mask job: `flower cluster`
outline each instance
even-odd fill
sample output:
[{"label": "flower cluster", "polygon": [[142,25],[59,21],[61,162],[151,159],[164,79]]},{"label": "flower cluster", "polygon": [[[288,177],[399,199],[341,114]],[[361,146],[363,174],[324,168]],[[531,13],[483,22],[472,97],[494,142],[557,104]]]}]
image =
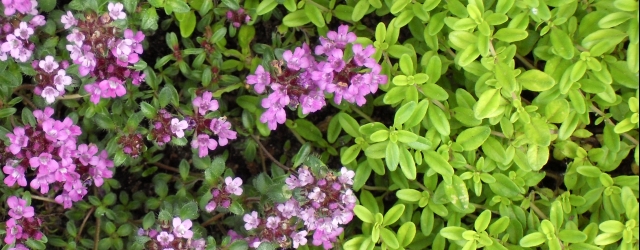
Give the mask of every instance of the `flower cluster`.
[{"label": "flower cluster", "polygon": [[74,125],[72,120],[68,117],[60,121],[51,117],[54,111],[51,107],[46,107],[44,111],[38,110],[33,112],[37,122],[36,126],[15,127],[12,133],[6,134],[11,143],[8,147],[4,147],[4,151],[11,153],[9,158],[4,158],[5,164],[2,170],[5,174],[4,183],[10,187],[16,185],[23,187],[27,187],[27,170],[35,172],[29,184],[31,188],[38,190],[44,195],[52,191],[56,192],[63,190],[55,197],[55,201],[67,208],[71,207],[73,202],[81,201],[87,193],[87,184],[93,183],[98,187],[102,185],[105,178],[111,178],[113,173],[109,168],[113,167],[113,162],[109,159],[106,151],[98,152],[97,146],[93,144],[85,144],[77,145],[77,139],[81,132],[80,127]]},{"label": "flower cluster", "polygon": [[89,76],[97,79],[95,83],[85,85],[84,89],[91,95],[90,100],[96,104],[103,98],[114,98],[123,96],[126,92],[125,84],[129,78],[132,84],[139,86],[145,75],[128,67],[139,61],[139,56],[143,51],[142,42],[145,37],[141,31],[135,32],[130,29],[121,30],[114,25],[114,21],[126,18],[126,14],[122,11],[124,6],[120,3],[108,3],[108,13],[98,16],[94,13],[89,13],[82,19],[77,19],[70,10],[61,17],[61,21],[70,32],[66,37],[69,43],[66,47],[74,64],[77,64],[80,76]]},{"label": "flower cluster", "polygon": [[[226,120],[226,117],[210,118],[210,112],[216,111],[219,107],[218,101],[213,98],[212,92],[204,91],[201,96],[197,96],[192,102],[195,111],[193,116],[185,116],[183,120],[176,118],[164,109],[159,110],[157,116],[152,122],[151,137],[154,138],[158,145],[163,145],[171,140],[172,135],[181,138],[185,137],[185,131],[194,131],[191,143],[191,147],[198,150],[199,157],[203,157],[207,155],[210,150],[214,150],[219,146],[223,146],[228,145],[229,141],[237,138],[237,133],[231,129],[231,123]],[[211,137],[216,136],[217,140]]]},{"label": "flower cluster", "polygon": [[9,207],[9,213],[8,211],[9,218],[6,224],[6,235],[3,242],[8,245],[16,244],[13,249],[29,249],[23,244],[29,239],[40,240],[43,236],[42,232],[39,231],[42,223],[40,219],[35,216],[34,209],[32,206],[28,206],[26,200],[11,195],[7,200],[7,204]]},{"label": "flower cluster", "polygon": [[243,191],[241,187],[243,183],[242,179],[235,177],[237,178],[226,177],[225,179],[224,188],[216,188],[212,190],[213,198],[208,203],[205,207],[206,212],[213,212],[219,205],[225,208],[229,208],[231,201],[231,196],[238,196],[242,195]]},{"label": "flower cluster", "polygon": [[236,11],[230,10],[227,11],[226,15],[227,19],[231,24],[233,27],[238,28],[242,25],[243,21],[244,23],[248,23],[251,21],[251,17],[246,13],[244,8],[240,8]]},{"label": "flower cluster", "polygon": [[32,63],[32,67],[37,71],[36,78],[37,84],[34,89],[34,93],[43,97],[48,104],[54,103],[56,97],[65,94],[65,87],[72,83],[72,78],[66,74],[66,69],[70,64],[66,61],[62,61],[59,63],[55,60],[53,56],[46,56],[44,60],[34,60]]},{"label": "flower cluster", "polygon": [[124,153],[132,157],[133,158],[137,158],[144,150],[145,149],[144,142],[142,135],[138,133],[134,133],[136,134],[130,134],[124,135],[118,138],[118,144],[122,145],[123,151]]},{"label": "flower cluster", "polygon": [[[283,67],[283,62],[277,61],[272,64],[276,72],[269,72],[261,65],[257,67],[255,74],[247,76],[247,83],[253,85],[258,94],[265,93],[267,85],[271,90],[267,97],[263,99],[261,105],[268,110],[261,116],[260,121],[267,124],[270,129],[274,130],[278,124],[283,124],[286,120],[286,115],[284,107],[296,108],[301,105],[303,115],[319,110],[326,105],[325,93],[333,93],[335,104],[340,104],[342,100],[362,106],[366,101],[365,96],[376,92],[380,84],[386,84],[387,76],[381,74],[381,67],[372,57],[375,52],[374,47],[370,45],[366,47],[355,43],[357,36],[352,32],[348,32],[348,26],[342,24],[337,31],[329,31],[326,38],[320,38],[320,44],[315,49],[315,54],[325,60],[316,60],[307,44],[284,52],[282,56],[287,67]],[[353,58],[343,59],[348,44],[352,45]]]},{"label": "flower cluster", "polygon": [[317,178],[308,168],[304,167],[298,171],[298,176],[292,175],[286,179],[287,187],[298,194],[284,203],[277,204],[272,208],[267,208],[264,212],[264,216],[260,217],[256,211],[244,215],[243,219],[245,223],[244,228],[248,230],[255,230],[255,235],[246,238],[251,246],[256,248],[263,242],[275,243],[284,248],[291,247],[296,248],[307,244],[307,236],[312,235],[312,244],[316,246],[322,245],[324,249],[331,249],[338,236],[343,232],[343,226],[352,220],[356,200],[355,196],[350,188],[353,183],[354,172],[343,167],[339,176],[330,173],[321,178]]},{"label": "flower cluster", "polygon": [[[2,4],[4,8],[4,15],[0,17],[0,49],[0,61],[6,61],[10,55],[15,60],[19,62],[26,62],[30,59],[36,46],[28,39],[33,35],[36,28],[42,26],[46,23],[44,16],[38,14],[36,0],[2,0]],[[27,15],[33,15],[29,22],[23,21]]]},{"label": "flower cluster", "polygon": [[193,232],[191,229],[192,225],[192,221],[188,219],[182,220],[178,217],[174,217],[171,224],[164,220],[156,229],[145,230],[141,228],[138,231],[138,236],[147,237],[148,241],[146,243],[146,249],[165,249],[186,250],[190,249],[201,250],[205,249],[206,243],[204,239],[193,239]]}]

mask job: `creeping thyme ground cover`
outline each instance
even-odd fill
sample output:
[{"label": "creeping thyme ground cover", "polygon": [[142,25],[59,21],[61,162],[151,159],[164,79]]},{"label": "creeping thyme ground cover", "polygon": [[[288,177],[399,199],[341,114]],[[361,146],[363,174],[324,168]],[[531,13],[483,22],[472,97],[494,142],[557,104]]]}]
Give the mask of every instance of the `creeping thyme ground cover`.
[{"label": "creeping thyme ground cover", "polygon": [[639,65],[639,6],[636,0],[223,0],[2,0],[0,19],[0,243],[1,249],[460,249],[551,249],[639,249]]}]

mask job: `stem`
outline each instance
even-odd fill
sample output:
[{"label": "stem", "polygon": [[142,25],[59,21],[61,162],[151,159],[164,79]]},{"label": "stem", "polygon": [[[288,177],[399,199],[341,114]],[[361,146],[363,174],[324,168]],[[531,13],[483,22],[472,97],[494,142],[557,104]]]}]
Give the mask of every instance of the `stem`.
[{"label": "stem", "polygon": [[446,113],[447,113],[451,114],[450,113],[449,109],[444,106],[440,101],[433,99],[430,101],[440,108]]},{"label": "stem", "polygon": [[32,195],[31,197],[32,199],[44,201],[53,203],[57,203],[56,201],[50,198],[36,195]]},{"label": "stem", "polygon": [[488,208],[483,205],[474,203],[469,203],[469,204],[474,206],[477,209],[490,210],[492,214],[500,215],[500,213],[496,211],[494,211]]},{"label": "stem", "polygon": [[168,170],[173,172],[180,173],[179,169],[157,162],[156,162],[152,163],[152,164],[162,169]]},{"label": "stem", "polygon": [[372,123],[376,121],[371,118],[371,117],[364,113],[364,112],[354,105],[350,105],[350,108],[359,115],[368,121]]},{"label": "stem", "polygon": [[530,205],[531,209],[541,218],[544,219],[548,219],[548,217],[535,205],[535,201],[534,194],[532,191],[530,194],[530,201],[531,199]]},{"label": "stem", "polygon": [[256,143],[257,143],[259,147],[268,158],[275,164],[279,167],[286,171],[288,171],[295,172],[295,171],[284,165],[274,158],[262,144],[257,136],[253,135],[251,135],[251,136]]},{"label": "stem", "polygon": [[491,136],[492,135],[499,137],[507,139],[505,138],[507,138],[503,133],[495,131],[492,130],[491,132]]},{"label": "stem", "polygon": [[96,217],[96,232],[94,238],[94,249],[98,249],[98,246],[100,238],[100,230],[101,219],[98,217]]},{"label": "stem", "polygon": [[88,220],[89,216],[95,211],[95,207],[92,206],[88,213],[86,215],[79,229],[75,238],[75,242],[77,243],[83,230],[85,225]]},{"label": "stem", "polygon": [[224,213],[220,213],[216,215],[210,219],[201,224],[202,227],[205,227],[213,223],[224,216],[226,214]]},{"label": "stem", "polygon": [[85,96],[77,94],[72,94],[68,95],[65,95],[56,97],[57,100],[62,100],[79,99],[84,97],[88,95],[85,95]]},{"label": "stem", "polygon": [[315,6],[323,12],[329,12],[332,11],[327,8],[317,3],[316,3],[312,0],[306,0],[306,3],[311,4]]},{"label": "stem", "polygon": [[25,96],[21,94],[18,95],[21,96],[23,98],[23,102],[26,102],[27,105],[34,110],[38,109],[36,108],[38,107]]},{"label": "stem", "polygon": [[[593,111],[602,117],[603,117],[606,122],[613,126],[617,125],[609,118],[607,118],[603,111],[602,111],[592,104],[591,106],[591,110]],[[639,144],[639,141],[630,135],[626,133],[622,133],[622,136],[626,138],[632,142],[636,146],[640,145]]]},{"label": "stem", "polygon": [[366,190],[375,191],[387,191],[388,189],[387,187],[371,186],[365,185],[364,184],[362,188]]},{"label": "stem", "polygon": [[24,89],[28,89],[32,90],[34,89],[36,85],[34,84],[24,84],[22,85],[21,85],[13,89],[13,92],[16,92]]},{"label": "stem", "polygon": [[305,144],[306,142],[298,133],[291,128],[289,128],[289,129],[294,136],[301,144]]},{"label": "stem", "polygon": [[527,69],[538,69],[532,63],[528,61],[529,60],[520,55],[516,53],[515,56],[519,61],[525,65]]}]

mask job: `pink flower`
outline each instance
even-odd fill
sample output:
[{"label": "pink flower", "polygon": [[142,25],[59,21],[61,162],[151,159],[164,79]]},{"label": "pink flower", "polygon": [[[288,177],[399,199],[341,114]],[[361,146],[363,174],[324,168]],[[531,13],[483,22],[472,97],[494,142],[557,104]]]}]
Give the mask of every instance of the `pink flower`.
[{"label": "pink flower", "polygon": [[48,104],[50,104],[54,102],[56,98],[60,95],[60,93],[57,89],[50,87],[52,86],[46,86],[42,91],[41,95],[45,100]]},{"label": "pink flower", "polygon": [[61,18],[61,23],[65,24],[64,25],[64,29],[68,29],[73,26],[77,25],[77,21],[71,12],[72,11],[67,11],[66,15],[63,15]]},{"label": "pink flower", "polygon": [[239,177],[237,177],[234,179],[233,179],[230,177],[226,177],[225,180],[226,188],[225,186],[225,191],[228,193],[233,194],[238,196],[242,194],[243,192],[243,188],[242,190],[241,186],[243,182]]},{"label": "pink flower", "polygon": [[4,242],[8,245],[15,243],[16,239],[18,239],[22,237],[23,232],[23,228],[17,223],[15,219],[11,218],[6,222],[6,235],[4,239]]},{"label": "pink flower", "polygon": [[192,225],[192,222],[188,219],[183,221],[179,218],[177,217],[173,219],[172,224],[174,229],[173,231],[176,236],[182,238],[188,239],[192,238],[193,234],[193,233],[190,229]]},{"label": "pink flower", "polygon": [[53,82],[56,87],[57,90],[62,92],[63,90],[64,92],[65,86],[71,85],[72,81],[71,77],[66,75],[66,71],[63,69],[58,70],[57,76],[56,74],[54,77],[54,82]]},{"label": "pink flower", "polygon": [[122,3],[115,3],[115,4],[110,2],[108,5],[108,9],[110,17],[115,20],[121,19],[125,19],[127,14],[122,11],[124,7]]},{"label": "pink flower", "polygon": [[19,186],[25,187],[27,184],[25,173],[26,169],[24,167],[20,166],[16,160],[8,160],[6,165],[3,168],[3,172],[8,176],[5,176],[4,182],[7,186],[11,187],[12,186],[17,182]]},{"label": "pink flower", "polygon": [[29,27],[27,23],[26,22],[22,22],[19,24],[19,28],[16,28],[14,31],[14,35],[23,39],[23,40],[27,40],[34,32],[33,28]]},{"label": "pink flower", "polygon": [[123,84],[122,80],[119,79],[115,77],[111,77],[108,79],[104,80],[99,83],[99,86],[101,90],[102,97],[107,98],[114,98],[122,96],[126,94],[126,90]]},{"label": "pink flower", "polygon": [[227,119],[223,117],[224,118],[212,119],[212,120],[210,124],[210,128],[214,134],[215,134],[219,137],[218,140],[220,146],[224,146],[228,144],[228,140],[231,139],[235,139],[237,138],[237,134],[236,132],[231,130],[231,123],[225,120]]},{"label": "pink flower", "polygon": [[187,121],[184,120],[180,121],[176,118],[173,118],[171,121],[171,126],[170,126],[172,133],[176,134],[176,137],[181,138],[185,137],[184,136],[184,132],[183,130],[188,128],[188,124]]},{"label": "pink flower", "polygon": [[205,115],[207,111],[214,111],[218,109],[219,105],[217,100],[212,100],[212,93],[208,91],[207,91],[203,93],[202,97],[196,97],[192,102],[193,106],[197,109],[199,114],[204,116]]},{"label": "pink flower", "polygon": [[156,238],[161,245],[163,246],[167,246],[172,242],[174,241],[174,235],[172,234],[168,234],[168,233],[164,231],[159,234],[158,234]]},{"label": "pink flower", "polygon": [[346,168],[347,167],[342,167],[340,172],[341,174],[338,178],[339,181],[344,184],[353,185],[353,179],[355,175],[355,172]]},{"label": "pink flower", "polygon": [[102,91],[98,84],[88,84],[84,86],[84,89],[91,95],[89,100],[95,104],[98,104],[100,101],[101,93]]},{"label": "pink flower", "polygon": [[27,201],[23,199],[21,199],[15,196],[12,196],[8,198],[7,203],[10,209],[8,213],[12,218],[18,220],[24,217],[25,218],[30,218],[34,216],[34,208],[31,206],[27,206]]},{"label": "pink flower", "polygon": [[192,148],[197,149],[198,149],[198,156],[200,157],[204,157],[208,154],[208,150],[214,150],[216,149],[218,145],[216,141],[214,139],[210,139],[209,135],[205,134],[201,134],[192,140],[191,144]]},{"label": "pink flower", "polygon": [[250,214],[245,214],[243,217],[244,223],[245,221],[245,226],[244,226],[246,230],[250,230],[258,227],[260,223],[260,220],[256,211],[252,211],[252,213]]},{"label": "pink flower", "polygon": [[14,154],[14,155],[19,153],[20,152],[22,148],[27,147],[29,140],[28,136],[25,135],[25,129],[22,127],[15,127],[13,133],[7,133],[7,136],[10,140],[11,144],[9,147],[9,151]]},{"label": "pink flower", "polygon": [[55,60],[54,57],[49,55],[50,56],[46,56],[44,60],[40,60],[38,65],[40,69],[44,70],[47,73],[51,73],[56,69],[58,69],[59,65]]},{"label": "pink flower", "polygon": [[254,75],[251,75],[247,76],[247,84],[249,84],[254,85],[254,89],[258,94],[262,94],[264,92],[266,85],[267,87],[270,83],[271,77],[270,78],[270,73],[265,71],[261,64],[256,69]]},{"label": "pink flower", "polygon": [[298,248],[299,246],[306,245],[307,241],[306,237],[308,233],[308,232],[303,230],[303,231],[298,232],[294,232],[289,236],[292,238],[293,246],[294,248]]}]

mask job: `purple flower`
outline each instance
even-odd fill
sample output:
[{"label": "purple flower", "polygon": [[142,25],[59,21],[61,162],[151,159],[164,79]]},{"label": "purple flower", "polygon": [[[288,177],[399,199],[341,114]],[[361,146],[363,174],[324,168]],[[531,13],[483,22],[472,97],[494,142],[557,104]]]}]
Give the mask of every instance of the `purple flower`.
[{"label": "purple flower", "polygon": [[375,52],[375,48],[371,45],[369,45],[365,48],[363,48],[361,44],[353,44],[352,50],[353,50],[354,55],[353,59],[355,62],[357,66],[364,66],[368,68],[373,68],[374,65],[377,65],[377,62],[372,58],[371,57]]},{"label": "purple flower", "polygon": [[59,166],[58,162],[52,158],[52,155],[48,153],[41,153],[39,156],[30,158],[29,160],[30,166],[34,169],[38,169],[40,173],[42,173],[46,174],[57,169]]},{"label": "purple flower", "polygon": [[23,39],[24,40],[28,40],[29,38],[34,32],[33,28],[29,27],[27,23],[25,22],[20,22],[19,27],[14,30],[14,35]]},{"label": "purple flower", "polygon": [[42,26],[46,24],[46,21],[44,16],[42,15],[37,15],[33,17],[29,22],[32,26]]},{"label": "purple flower", "polygon": [[42,123],[42,128],[45,133],[46,138],[51,141],[53,142],[58,141],[63,141],[67,139],[69,135],[69,133],[68,132],[64,130],[65,126],[62,122],[51,119],[47,120]]},{"label": "purple flower", "polygon": [[219,118],[217,119],[213,119],[211,122],[210,127],[211,131],[219,137],[218,142],[220,146],[224,146],[228,144],[228,140],[231,139],[235,139],[237,138],[237,134],[236,132],[231,130],[231,123],[227,121],[226,122],[226,118]]},{"label": "purple flower", "polygon": [[309,67],[310,63],[303,48],[299,47],[297,47],[293,53],[289,50],[285,51],[283,54],[283,59],[287,62],[287,66],[289,69],[296,70],[304,69]]},{"label": "purple flower", "polygon": [[347,167],[342,167],[340,172],[341,174],[338,178],[339,182],[343,184],[353,185],[353,179],[355,175],[355,172],[346,168]]},{"label": "purple flower", "polygon": [[266,225],[267,228],[275,230],[276,229],[277,229],[280,224],[281,221],[279,217],[277,217],[271,216],[267,218]]},{"label": "purple flower", "polygon": [[50,86],[46,86],[42,91],[41,95],[45,100],[48,104],[50,104],[54,102],[56,98],[60,95],[60,92],[54,88]]},{"label": "purple flower", "polygon": [[46,56],[44,60],[40,60],[38,66],[47,73],[51,73],[55,70],[58,69],[59,65],[58,62],[55,61],[54,57],[49,55],[50,56]]},{"label": "purple flower", "polygon": [[12,196],[8,198],[7,203],[10,209],[8,213],[12,218],[18,220],[24,217],[25,218],[30,218],[34,216],[34,208],[31,206],[27,206],[27,201],[23,199],[21,199],[15,196]]},{"label": "purple flower", "polygon": [[163,246],[167,246],[172,242],[174,241],[174,235],[172,234],[168,234],[167,232],[163,231],[159,234],[158,234],[156,238],[159,243]]},{"label": "purple flower", "polygon": [[100,101],[101,93],[102,91],[98,84],[88,84],[84,86],[84,89],[91,95],[90,97],[90,101],[97,105]]},{"label": "purple flower", "polygon": [[193,233],[190,229],[192,225],[192,222],[188,219],[183,221],[179,218],[177,217],[173,219],[172,224],[174,229],[173,231],[177,238],[178,237],[188,239],[192,238],[193,234]]},{"label": "purple flower", "polygon": [[243,188],[242,190],[241,186],[243,182],[239,177],[237,177],[233,179],[230,177],[226,177],[225,180],[226,188],[225,186],[225,191],[230,194],[233,194],[238,196],[242,194],[243,192]]},{"label": "purple flower", "polygon": [[281,214],[284,218],[288,219],[294,216],[296,216],[296,214],[299,208],[298,207],[298,202],[294,199],[293,198],[288,200],[288,201],[284,203],[278,204],[276,208]]},{"label": "purple flower", "polygon": [[257,93],[261,94],[264,92],[266,85],[267,87],[270,83],[271,77],[270,78],[270,73],[265,71],[261,64],[256,69],[255,74],[247,76],[247,84],[255,85],[254,86],[254,88]]},{"label": "purple flower", "polygon": [[308,233],[309,232],[302,230],[304,231],[297,232],[293,232],[290,236],[292,239],[293,243],[293,247],[297,249],[299,246],[306,245],[307,241],[306,237]]},{"label": "purple flower", "polygon": [[77,25],[77,21],[71,12],[72,11],[67,11],[66,15],[63,15],[61,18],[61,23],[65,24],[64,25],[64,29],[68,29],[73,26]]},{"label": "purple flower", "polygon": [[113,19],[116,20],[120,19],[124,19],[126,18],[126,14],[122,11],[124,7],[122,3],[115,3],[115,4],[110,2],[108,5],[109,16]]},{"label": "purple flower", "polygon": [[243,221],[245,222],[245,226],[244,226],[246,230],[250,230],[258,227],[260,223],[260,220],[256,211],[252,211],[252,213],[250,214],[245,214],[243,217]]},{"label": "purple flower", "polygon": [[11,144],[9,147],[9,151],[14,154],[18,154],[21,150],[23,148],[27,147],[29,140],[28,136],[25,135],[25,129],[22,127],[15,127],[13,133],[7,133],[7,137],[10,139]]},{"label": "purple flower", "polygon": [[298,178],[299,178],[300,187],[303,187],[309,184],[311,184],[315,181],[313,176],[310,171],[306,168],[303,168],[299,170]]},{"label": "purple flower", "polygon": [[0,48],[2,52],[9,52],[11,56],[15,58],[19,57],[20,51],[23,47],[23,45],[22,41],[12,34],[8,34],[6,37],[6,42],[3,43]]},{"label": "purple flower", "polygon": [[77,179],[72,182],[67,182],[64,184],[64,188],[69,194],[69,196],[73,202],[82,200],[85,195],[86,195],[88,191],[81,180]]},{"label": "purple flower", "polygon": [[85,166],[89,165],[90,162],[92,158],[98,151],[97,145],[93,144],[88,145],[86,144],[82,144],[78,146],[77,151],[77,157],[80,162]]},{"label": "purple flower", "polygon": [[348,29],[349,29],[348,25],[340,25],[337,32],[335,31],[329,31],[327,34],[327,38],[333,41],[338,47],[343,48],[345,47],[347,43],[352,43],[356,41],[357,40],[357,36],[353,32],[349,32]]},{"label": "purple flower", "polygon": [[66,75],[66,71],[64,69],[60,69],[56,75],[54,77],[54,82],[53,82],[56,87],[57,90],[62,92],[63,90],[64,92],[65,86],[71,85],[72,81],[71,77]]},{"label": "purple flower", "polygon": [[210,213],[214,211],[217,206],[217,203],[215,201],[211,201],[205,206],[205,210]]},{"label": "purple flower", "polygon": [[114,98],[122,96],[126,94],[126,90],[123,84],[122,80],[119,79],[115,77],[111,77],[108,79],[104,80],[99,83],[99,86],[101,90],[102,97],[107,98]]},{"label": "purple flower", "polygon": [[[23,228],[17,223],[15,219],[11,218],[6,222],[6,235],[4,239],[4,242],[8,245],[15,243],[16,239],[18,239],[22,237],[23,232]],[[4,3],[5,0],[3,0]],[[6,14],[6,9],[5,12]]]},{"label": "purple flower", "polygon": [[195,98],[192,102],[193,105],[200,115],[205,115],[207,111],[214,111],[218,109],[219,105],[217,100],[212,100],[212,93],[208,91],[205,91],[202,95],[202,97],[199,96]]},{"label": "purple flower", "polygon": [[197,135],[197,139],[193,139],[191,143],[192,148],[197,149],[199,153],[199,157],[204,157],[208,154],[208,150],[215,150],[218,144],[217,143],[214,139],[210,139],[209,135],[203,134]]},{"label": "purple flower", "polygon": [[25,173],[26,169],[18,164],[18,161],[14,160],[8,160],[6,165],[3,167],[3,171],[6,175],[4,181],[5,184],[10,187],[14,185],[17,182],[19,186],[25,187],[27,184]]},{"label": "purple flower", "polygon": [[170,128],[172,133],[176,134],[176,137],[181,138],[185,137],[184,136],[184,132],[183,130],[188,128],[188,124],[187,121],[184,120],[180,121],[176,118],[174,118],[171,120],[171,124]]},{"label": "purple flower", "polygon": [[85,36],[81,31],[77,29],[73,29],[71,33],[66,36],[68,37],[66,37],[69,42],[73,43],[78,46],[82,46],[85,38]]},{"label": "purple flower", "polygon": [[93,53],[91,52],[87,52],[82,55],[82,56],[78,57],[79,68],[79,72],[80,76],[85,76],[87,75],[95,68],[96,64],[96,59]]}]

